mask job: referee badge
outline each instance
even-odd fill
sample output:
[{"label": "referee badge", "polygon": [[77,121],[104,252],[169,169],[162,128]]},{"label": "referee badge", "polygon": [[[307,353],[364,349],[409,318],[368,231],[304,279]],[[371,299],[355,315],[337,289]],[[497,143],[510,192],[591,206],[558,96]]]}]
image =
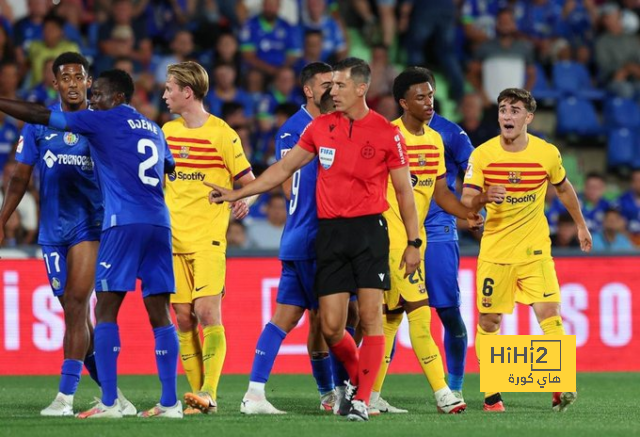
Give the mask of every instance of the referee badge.
[{"label": "referee badge", "polygon": [[336,150],[332,148],[324,147],[320,147],[319,152],[319,159],[322,166],[326,171],[331,167],[333,163],[335,158]]}]

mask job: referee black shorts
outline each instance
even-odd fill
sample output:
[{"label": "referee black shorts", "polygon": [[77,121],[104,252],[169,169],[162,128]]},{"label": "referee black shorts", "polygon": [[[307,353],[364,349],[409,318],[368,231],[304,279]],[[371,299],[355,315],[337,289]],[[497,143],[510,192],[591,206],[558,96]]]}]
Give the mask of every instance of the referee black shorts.
[{"label": "referee black shorts", "polygon": [[350,218],[326,219],[319,220],[319,227],[316,241],[317,261],[317,268],[315,286],[316,292],[319,297],[344,292],[355,293],[358,288],[371,288],[383,290],[390,290],[389,251],[389,240],[387,222],[381,214]]}]

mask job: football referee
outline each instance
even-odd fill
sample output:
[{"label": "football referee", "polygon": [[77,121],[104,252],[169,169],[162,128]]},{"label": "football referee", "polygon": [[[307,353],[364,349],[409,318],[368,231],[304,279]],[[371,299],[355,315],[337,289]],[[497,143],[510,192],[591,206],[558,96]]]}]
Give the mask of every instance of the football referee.
[{"label": "football referee", "polygon": [[[322,331],[332,351],[344,364],[350,378],[345,399],[339,411],[353,421],[368,421],[367,408],[372,388],[384,355],[382,312],[383,291],[390,288],[388,229],[382,214],[388,207],[386,192],[390,175],[409,240],[398,269],[404,269],[407,277],[420,265],[420,244],[417,215],[411,184],[405,141],[398,129],[379,114],[367,107],[365,98],[372,73],[367,63],[357,58],[347,58],[334,66],[331,93],[337,112],[317,117],[307,127],[296,146],[281,160],[267,169],[259,178],[235,191],[207,183],[211,187],[210,202],[230,202],[267,191],[281,184],[317,155],[320,159],[316,193],[319,223],[316,246],[317,256],[316,290],[318,294]],[[364,337],[359,355],[353,337],[344,334],[349,296],[354,293],[358,295],[360,322]]]}]

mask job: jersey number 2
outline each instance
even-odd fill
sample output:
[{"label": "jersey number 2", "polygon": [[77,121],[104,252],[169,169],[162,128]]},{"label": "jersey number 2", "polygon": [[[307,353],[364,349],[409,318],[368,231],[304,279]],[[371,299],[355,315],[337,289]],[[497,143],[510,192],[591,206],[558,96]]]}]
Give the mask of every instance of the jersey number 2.
[{"label": "jersey number 2", "polygon": [[138,153],[146,156],[146,149],[150,147],[152,155],[147,159],[140,163],[138,171],[138,175],[140,179],[144,184],[154,186],[154,187],[160,182],[159,178],[148,176],[144,173],[149,169],[153,168],[157,164],[158,160],[158,151],[156,145],[151,140],[147,139],[142,139],[138,141]]}]

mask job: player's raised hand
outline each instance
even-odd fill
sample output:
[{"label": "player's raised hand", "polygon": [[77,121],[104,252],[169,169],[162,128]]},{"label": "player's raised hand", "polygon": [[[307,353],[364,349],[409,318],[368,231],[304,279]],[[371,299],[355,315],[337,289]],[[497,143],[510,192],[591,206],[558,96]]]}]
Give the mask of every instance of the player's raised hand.
[{"label": "player's raised hand", "polygon": [[231,203],[229,206],[232,210],[233,218],[236,220],[240,220],[247,216],[249,212],[249,206],[245,200],[242,200]]},{"label": "player's raised hand", "polygon": [[581,250],[584,252],[590,252],[592,248],[592,237],[590,232],[586,226],[578,226],[578,237],[580,244]]},{"label": "player's raised hand", "polygon": [[409,276],[415,272],[420,265],[420,250],[412,246],[407,246],[403,254],[400,264],[399,269],[401,270],[405,267],[405,272],[404,276],[405,278]]},{"label": "player's raised hand", "polygon": [[225,202],[234,202],[239,199],[234,190],[227,189],[211,183],[204,181],[202,183],[212,189],[209,194],[208,198],[210,203],[214,203],[219,204]]},{"label": "player's raised hand", "polygon": [[506,196],[506,187],[501,185],[492,185],[488,187],[486,193],[487,199],[487,203],[493,202],[499,204],[503,202]]},{"label": "player's raised hand", "polygon": [[481,228],[483,226],[484,222],[484,217],[478,213],[470,212],[467,215],[467,222],[470,230],[477,230]]}]

